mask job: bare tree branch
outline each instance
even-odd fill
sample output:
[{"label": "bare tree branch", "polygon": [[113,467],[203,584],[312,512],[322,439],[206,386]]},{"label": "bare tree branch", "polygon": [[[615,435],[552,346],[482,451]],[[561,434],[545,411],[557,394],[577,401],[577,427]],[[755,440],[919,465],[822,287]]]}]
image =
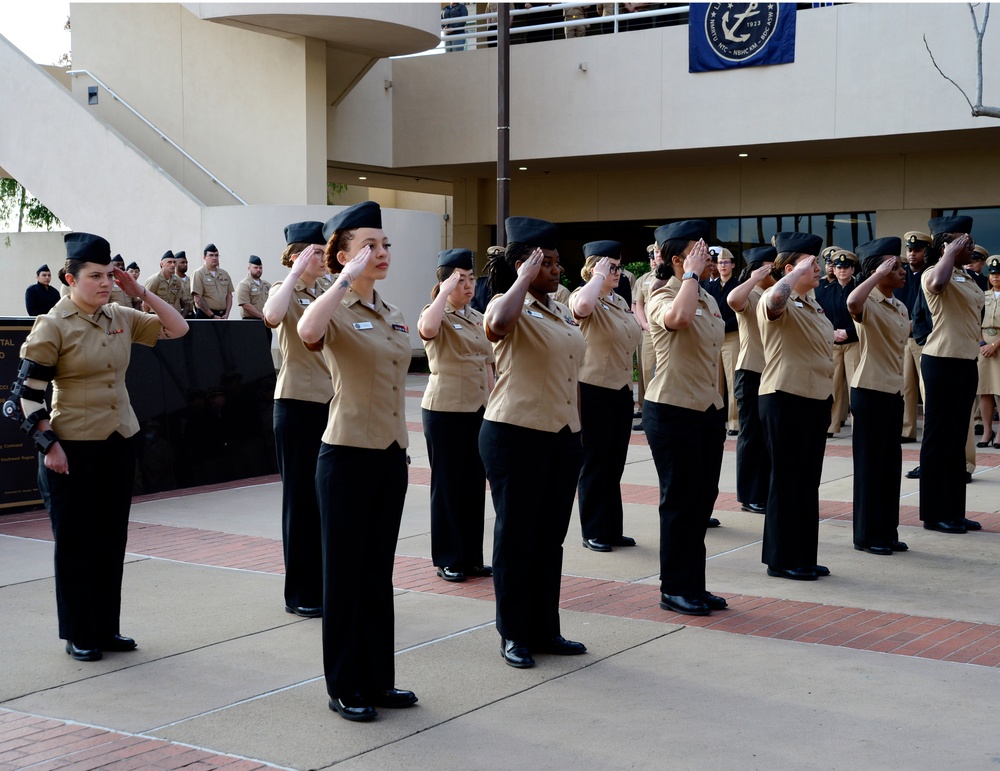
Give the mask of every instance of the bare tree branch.
[{"label": "bare tree branch", "polygon": [[925,33],[923,37],[924,43],[933,64],[941,76],[954,85],[964,97],[969,105],[973,117],[985,117],[1000,118],[1000,107],[983,106],[982,102],[983,96],[983,76],[982,53],[983,42],[989,18],[991,4],[986,2],[982,25],[980,26],[975,10],[978,3],[967,3],[969,9],[977,42],[977,84],[976,103],[974,104],[963,89],[952,79],[945,74],[938,65],[929,46]]},{"label": "bare tree branch", "polygon": [[952,79],[943,72],[937,63],[926,39],[926,33],[923,37],[924,44],[933,64],[941,76],[954,85],[960,92],[966,100],[974,117],[976,115],[975,108],[964,90]]}]

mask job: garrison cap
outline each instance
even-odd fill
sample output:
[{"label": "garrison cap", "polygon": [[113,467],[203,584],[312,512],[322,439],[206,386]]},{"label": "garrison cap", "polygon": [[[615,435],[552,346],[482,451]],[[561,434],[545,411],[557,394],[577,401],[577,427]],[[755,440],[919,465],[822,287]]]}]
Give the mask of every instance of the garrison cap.
[{"label": "garrison cap", "polygon": [[702,220],[683,220],[658,227],[654,232],[657,244],[661,245],[667,241],[674,240],[681,240],[694,241],[707,238],[709,231],[709,222]]},{"label": "garrison cap", "polygon": [[42,272],[49,272],[51,273],[49,266],[46,264],[42,264],[36,271],[36,276],[40,274]]},{"label": "garrison cap", "polygon": [[971,234],[973,223],[972,217],[960,215],[958,216],[948,216],[933,218],[927,222],[930,229],[933,236],[942,233],[958,233]]},{"label": "garrison cap", "polygon": [[461,248],[440,251],[437,264],[438,267],[452,267],[467,270],[472,270],[474,265],[474,260],[472,250]]},{"label": "garrison cap", "polygon": [[212,252],[217,252],[219,251],[214,243],[209,243],[204,247],[203,251],[203,255]]},{"label": "garrison cap", "polygon": [[1000,273],[1000,256],[996,255],[992,255],[989,259],[986,264],[987,274],[995,274]]},{"label": "garrison cap", "polygon": [[120,254],[116,254],[110,259],[114,263],[120,263],[124,266],[124,260]]},{"label": "garrison cap", "polygon": [[822,244],[822,239],[818,236],[809,233],[793,232],[782,232],[775,235],[775,247],[778,253],[786,252],[801,253],[818,257]]},{"label": "garrison cap", "polygon": [[284,233],[286,241],[286,245],[301,243],[321,245],[325,244],[326,240],[323,235],[323,223],[318,221],[304,221],[287,225],[284,229]]},{"label": "garrison cap", "polygon": [[176,257],[171,250],[168,250],[161,256],[160,261],[170,259],[176,259]]},{"label": "garrison cap", "polygon": [[598,256],[602,257],[617,258],[621,257],[622,246],[620,242],[609,240],[599,240],[584,244],[583,249],[584,257]]},{"label": "garrison cap", "polygon": [[104,265],[108,265],[111,261],[110,246],[109,242],[97,235],[79,232],[65,234],[64,239],[67,255],[67,259]]},{"label": "garrison cap", "polygon": [[127,269],[133,269],[140,270],[139,265],[134,261],[132,261],[127,267]]},{"label": "garrison cap", "polygon": [[900,256],[902,245],[901,239],[897,237],[885,237],[876,239],[860,245],[856,249],[855,253],[857,258],[862,261],[872,257],[880,257],[889,255]]},{"label": "garrison cap", "polygon": [[333,216],[323,226],[322,232],[325,241],[329,241],[335,232],[343,230],[350,230],[363,227],[378,229],[382,228],[381,210],[378,203],[371,201],[366,201],[354,205]]},{"label": "garrison cap", "polygon": [[514,216],[506,218],[505,229],[508,243],[521,243],[544,249],[555,249],[557,245],[558,227],[553,223],[539,219],[521,216]]},{"label": "garrison cap", "polygon": [[262,266],[262,262],[259,256],[254,255],[250,255],[248,259],[248,265],[252,264],[253,265]]},{"label": "garrison cap", "polygon": [[845,249],[841,249],[833,255],[831,262],[834,267],[858,267],[858,258],[856,254]]},{"label": "garrison cap", "polygon": [[773,262],[777,254],[776,250],[773,246],[765,245],[751,248],[743,252],[742,255],[748,267],[757,264],[761,264],[769,262]]},{"label": "garrison cap", "polygon": [[175,252],[174,255],[175,259],[178,260],[186,259],[186,252],[182,250],[181,251]]},{"label": "garrison cap", "polygon": [[930,246],[933,240],[929,234],[919,231],[907,231],[903,237],[903,241],[908,248],[920,249]]}]

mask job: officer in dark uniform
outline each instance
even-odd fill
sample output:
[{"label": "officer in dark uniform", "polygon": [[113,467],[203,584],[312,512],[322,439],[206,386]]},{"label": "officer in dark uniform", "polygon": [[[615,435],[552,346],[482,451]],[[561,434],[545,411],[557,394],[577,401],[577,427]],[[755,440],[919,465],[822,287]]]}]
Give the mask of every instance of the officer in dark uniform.
[{"label": "officer in dark uniform", "polygon": [[859,362],[860,352],[857,333],[853,319],[847,309],[847,298],[857,284],[854,276],[858,262],[855,254],[846,250],[841,250],[833,254],[831,261],[833,266],[835,281],[824,284],[821,280],[815,296],[835,329],[834,370],[833,376],[834,396],[831,421],[827,434],[828,438],[839,432],[849,413],[849,385]]},{"label": "officer in dark uniform", "polygon": [[51,272],[47,264],[43,264],[36,271],[36,283],[27,288],[25,294],[25,303],[27,314],[31,316],[44,315],[60,300],[60,293],[56,288],[51,286]]}]

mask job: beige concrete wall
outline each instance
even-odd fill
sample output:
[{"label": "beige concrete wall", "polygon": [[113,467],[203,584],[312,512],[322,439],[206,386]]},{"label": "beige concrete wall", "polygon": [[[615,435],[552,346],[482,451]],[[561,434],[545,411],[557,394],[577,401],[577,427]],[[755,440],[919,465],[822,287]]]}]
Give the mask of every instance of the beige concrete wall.
[{"label": "beige concrete wall", "polygon": [[0,316],[25,316],[24,291],[36,281],[35,271],[43,264],[48,264],[53,274],[52,285],[58,288],[62,285],[55,274],[65,261],[65,249],[63,241],[64,232],[38,232],[6,233],[0,232],[0,254],[4,267],[4,279],[0,284]]},{"label": "beige concrete wall", "polygon": [[[325,45],[299,37],[275,37],[200,20],[180,5],[170,3],[72,4],[74,67],[92,72],[244,199],[254,204],[325,202],[325,98]],[[97,110],[186,186],[194,190],[205,189],[202,174],[187,165],[157,137],[104,98]],[[77,78],[73,88],[84,100],[88,78]]]}]

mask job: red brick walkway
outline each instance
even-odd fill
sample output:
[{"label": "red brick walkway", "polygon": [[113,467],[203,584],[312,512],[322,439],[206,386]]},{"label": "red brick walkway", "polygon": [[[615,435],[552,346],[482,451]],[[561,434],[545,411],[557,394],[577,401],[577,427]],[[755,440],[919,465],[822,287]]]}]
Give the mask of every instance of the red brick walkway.
[{"label": "red brick walkway", "polygon": [[0,771],[16,771],[29,768],[33,771],[108,769],[127,771],[134,769],[182,769],[193,771],[220,769],[227,771],[248,771],[277,768],[268,764],[190,747],[186,745],[33,716],[0,708]]}]

